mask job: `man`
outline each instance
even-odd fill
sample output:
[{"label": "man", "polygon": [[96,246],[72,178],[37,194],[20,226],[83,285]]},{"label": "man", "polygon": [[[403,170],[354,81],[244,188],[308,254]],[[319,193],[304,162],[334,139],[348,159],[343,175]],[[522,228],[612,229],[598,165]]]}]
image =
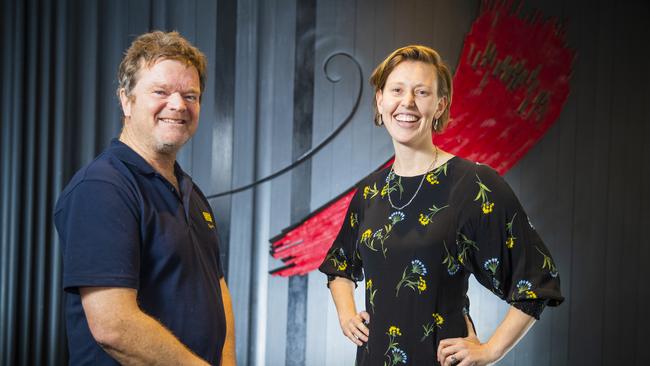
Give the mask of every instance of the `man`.
[{"label": "man", "polygon": [[176,162],[176,153],[196,132],[205,80],[205,56],[177,33],[152,32],[138,37],[127,51],[120,65],[118,94],[124,115],[123,128],[120,137],[92,162],[77,173],[62,193],[55,208],[55,223],[62,241],[63,263],[63,285],[66,292],[66,320],[71,364],[113,365],[117,364],[234,365],[234,324],[231,302],[219,259],[218,237],[211,208],[203,194]]}]

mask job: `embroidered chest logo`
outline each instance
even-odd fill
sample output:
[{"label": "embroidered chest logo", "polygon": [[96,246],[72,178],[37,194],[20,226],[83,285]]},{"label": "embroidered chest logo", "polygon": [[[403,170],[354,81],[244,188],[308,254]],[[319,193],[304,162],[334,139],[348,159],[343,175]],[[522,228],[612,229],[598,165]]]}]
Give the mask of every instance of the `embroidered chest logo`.
[{"label": "embroidered chest logo", "polygon": [[214,229],[215,227],[213,220],[213,219],[210,213],[205,211],[202,211],[203,216],[207,224],[210,229]]}]

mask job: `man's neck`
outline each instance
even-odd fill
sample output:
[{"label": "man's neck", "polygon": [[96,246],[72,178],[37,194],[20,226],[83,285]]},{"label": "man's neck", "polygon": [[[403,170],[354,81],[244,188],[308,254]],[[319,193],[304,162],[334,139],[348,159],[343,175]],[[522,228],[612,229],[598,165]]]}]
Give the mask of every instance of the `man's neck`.
[{"label": "man's neck", "polygon": [[118,139],[131,148],[147,162],[156,171],[164,177],[179,191],[179,186],[178,181],[175,175],[174,167],[176,154],[175,153],[165,154],[153,151],[145,146],[146,145],[137,142],[133,139],[129,138],[129,135],[123,132]]}]

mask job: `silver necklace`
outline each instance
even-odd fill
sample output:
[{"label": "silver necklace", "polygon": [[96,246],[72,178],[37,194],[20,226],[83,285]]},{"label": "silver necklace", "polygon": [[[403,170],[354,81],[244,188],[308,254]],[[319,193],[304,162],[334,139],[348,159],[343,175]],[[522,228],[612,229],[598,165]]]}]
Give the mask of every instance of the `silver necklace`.
[{"label": "silver necklace", "polygon": [[[424,181],[429,172],[433,169],[437,161],[438,153],[437,147],[436,146],[435,151],[434,159],[431,164],[427,170],[424,174],[419,184],[417,189],[414,194],[411,198],[407,203],[400,207],[395,206],[392,201],[391,195],[390,184],[389,180],[388,199],[390,204],[393,209],[397,210],[401,210],[410,205],[419,192]],[[394,172],[393,168],[394,164],[390,168],[389,176],[393,176]]]}]

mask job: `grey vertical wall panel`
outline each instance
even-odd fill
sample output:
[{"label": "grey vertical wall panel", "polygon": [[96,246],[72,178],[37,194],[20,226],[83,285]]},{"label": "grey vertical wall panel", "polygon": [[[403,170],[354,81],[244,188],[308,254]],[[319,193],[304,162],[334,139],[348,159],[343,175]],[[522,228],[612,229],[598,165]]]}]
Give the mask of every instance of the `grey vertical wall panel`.
[{"label": "grey vertical wall panel", "polygon": [[[266,65],[270,67],[259,74],[261,83],[269,83],[268,89],[263,87],[259,97],[261,119],[266,119],[271,126],[269,139],[271,159],[269,171],[275,171],[290,163],[292,143],[288,137],[292,135],[293,101],[293,92],[295,12],[296,6],[295,1],[275,1],[264,4],[264,11],[260,12],[263,24],[260,43],[268,43],[269,47],[264,49],[259,61],[261,65]],[[286,349],[285,337],[277,335],[286,334],[288,294],[286,278],[272,277],[268,279],[267,311],[269,315],[266,327],[266,364],[285,365],[285,355],[282,350]],[[290,197],[291,177],[285,174],[270,183],[270,195],[269,210],[263,213],[269,216],[269,232],[272,236],[290,223]],[[268,266],[273,269],[281,264],[269,258]],[[263,239],[268,246],[268,237]]]},{"label": "grey vertical wall panel", "polygon": [[[218,167],[227,168],[232,157],[219,154],[214,149],[213,144],[224,145],[221,149],[227,149],[231,142],[222,143],[229,136],[228,131],[231,126],[223,126],[225,131],[221,131],[222,121],[216,118],[217,111],[228,106],[222,106],[223,101],[217,98],[219,88],[226,90],[228,86],[220,84],[216,75],[217,65],[220,61],[217,55],[216,47],[218,35],[217,28],[221,25],[216,2],[191,2],[192,14],[188,20],[170,27],[176,29],[191,40],[206,56],[208,61],[206,87],[202,97],[200,122],[195,135],[182,150],[182,156],[178,159],[184,169],[190,173],[193,179],[203,191],[207,195],[228,189],[230,185],[224,185],[224,176],[219,180],[216,171]],[[228,210],[224,207],[225,212],[221,211],[222,207],[214,204],[215,199],[210,201],[221,236],[223,225],[221,221],[223,216],[228,214]],[[173,7],[171,11],[177,11]]]},{"label": "grey vertical wall panel", "polygon": [[[48,201],[51,208],[54,204],[54,199],[63,188],[64,154],[64,140],[63,135],[66,116],[64,102],[66,86],[66,67],[63,61],[67,52],[65,37],[65,33],[60,31],[60,26],[67,23],[67,8],[58,3],[54,9],[55,17],[52,35],[53,43],[57,47],[53,47],[54,53],[52,59],[54,60],[52,82],[52,113],[53,127],[51,153],[52,162],[50,174],[52,182],[48,188]],[[45,352],[47,364],[64,364],[67,359],[67,343],[65,329],[63,325],[63,307],[62,303],[65,299],[64,295],[59,295],[62,281],[62,261],[59,255],[60,251],[60,244],[57,234],[52,225],[47,228],[50,239],[49,244],[49,266],[47,286],[50,294],[48,298],[48,306],[44,311],[48,315],[46,331],[44,335],[46,344]]]},{"label": "grey vertical wall panel", "polygon": [[[609,98],[602,98],[597,104],[610,103],[613,112],[607,117],[610,123],[606,132],[611,142],[610,149],[606,151],[609,161],[608,165],[609,189],[606,197],[593,197],[598,201],[606,201],[607,221],[607,242],[601,275],[604,286],[603,333],[624,335],[633,334],[637,326],[636,322],[627,320],[644,316],[645,309],[627,300],[636,296],[637,288],[646,284],[637,274],[644,268],[633,258],[638,258],[640,244],[638,240],[642,223],[640,217],[642,209],[638,194],[643,188],[641,184],[642,175],[638,171],[638,158],[642,153],[644,139],[642,135],[643,125],[635,116],[642,116],[642,93],[638,93],[648,82],[648,73],[637,73],[645,67],[645,62],[636,51],[635,47],[646,26],[640,17],[642,10],[639,4],[630,4],[624,7],[620,3],[611,5],[609,15],[616,24],[610,31],[616,39],[613,49],[616,56],[615,63],[622,68],[617,73],[614,65],[606,72],[611,78],[608,84],[620,91]],[[636,346],[624,337],[616,337],[604,342],[603,357],[603,364],[635,364],[639,361]],[[622,123],[626,128],[617,128]],[[601,150],[600,157],[606,152]]]},{"label": "grey vertical wall panel", "polygon": [[[641,314],[636,320],[637,327],[631,340],[636,344],[637,354],[637,365],[650,362],[650,347],[647,347],[647,339],[646,330],[650,328],[650,318]],[[650,88],[643,88],[645,89],[641,96],[643,108],[642,112],[639,116],[640,122],[644,125],[643,136],[650,136],[650,120]],[[640,275],[642,281],[648,278],[646,271],[645,261],[650,257],[650,246],[647,239],[640,241],[639,254],[637,260],[641,273],[645,274],[644,276]],[[650,199],[650,190],[646,189],[650,186],[650,169],[645,168],[641,173],[642,179],[642,190],[638,193],[641,202],[646,206]],[[638,309],[644,309],[650,301],[650,286],[637,286],[636,305]],[[642,144],[643,150],[640,160],[644,162],[650,161],[650,144],[646,142]],[[646,223],[650,222],[650,210],[642,209],[641,216],[642,227],[646,227]],[[650,10],[647,8],[643,16],[649,16]],[[646,26],[645,34],[649,34],[650,30]]]},{"label": "grey vertical wall panel", "polygon": [[[237,39],[236,54],[234,119],[238,123],[233,132],[233,186],[238,187],[251,182],[256,178],[255,172],[258,135],[257,126],[257,87],[258,13],[257,6],[253,0],[239,0],[237,14]],[[253,233],[256,229],[257,223],[254,219],[254,190],[249,190],[232,196],[230,248],[228,282],[233,303],[237,344],[236,349],[238,363],[244,365],[254,364],[251,350],[254,349],[254,342],[256,311],[253,295],[261,281],[257,280],[259,259],[267,260],[266,251],[260,259],[253,246],[255,242]],[[267,278],[267,273],[263,271],[263,278]]]},{"label": "grey vertical wall panel", "polygon": [[[590,7],[583,3],[583,7],[572,9],[572,14],[578,26],[576,47],[580,50],[579,61],[574,76],[574,84],[579,86],[573,90],[575,98],[579,128],[575,143],[575,169],[581,174],[576,174],[574,190],[574,205],[593,214],[589,216],[577,215],[573,216],[572,278],[570,311],[571,315],[568,364],[593,364],[602,361],[603,339],[603,326],[602,321],[603,301],[593,301],[592,296],[602,292],[602,285],[593,278],[599,278],[604,258],[605,247],[604,238],[606,225],[594,226],[594,222],[603,223],[605,219],[600,203],[594,199],[606,193],[602,184],[596,185],[592,183],[601,179],[600,169],[605,162],[599,161],[597,166],[594,157],[600,152],[596,143],[600,126],[603,121],[593,110],[597,90],[602,93],[597,84],[590,88],[584,88],[579,85],[589,84],[597,70],[597,39],[590,34],[598,27],[598,7]],[[588,16],[578,17],[578,11]],[[589,124],[581,123],[581,121],[593,121]],[[581,60],[593,60],[585,63]]]},{"label": "grey vertical wall panel", "polygon": [[[569,268],[558,260],[558,252],[563,241],[557,234],[557,228],[559,221],[568,219],[567,211],[560,210],[558,197],[560,188],[566,185],[567,180],[572,178],[563,175],[558,168],[558,151],[557,138],[561,129],[558,127],[566,113],[563,112],[556,124],[549,130],[544,138],[506,175],[506,179],[513,185],[538,231],[553,255],[557,265],[561,270],[562,289],[566,294],[569,275],[565,269]],[[563,314],[568,315],[568,308],[566,304],[559,308],[548,309],[543,313],[542,318],[512,352],[508,357],[514,364],[547,365],[560,364],[551,360],[555,351],[553,343],[564,338],[566,343],[567,320],[558,322],[557,318]],[[562,2],[556,1],[545,2],[537,1],[524,4],[524,12],[529,12],[535,9],[541,10],[547,20],[552,17],[562,18]],[[563,331],[557,332],[553,328],[557,325],[561,325]],[[540,189],[540,182],[544,182],[545,189]],[[549,202],[555,202],[559,204],[550,205]]]},{"label": "grey vertical wall panel", "polygon": [[[9,251],[10,247],[4,243],[8,243],[9,213],[9,194],[10,186],[3,183],[0,189],[0,232],[0,239],[3,244],[0,247],[0,323],[9,324],[9,280],[8,269],[10,264]],[[0,149],[0,156],[1,162],[0,171],[3,177],[8,177],[10,173],[10,165],[12,161],[10,157],[11,126],[9,122],[11,113],[8,107],[3,103],[0,112],[0,126],[2,133],[0,137],[1,144]],[[8,2],[1,2],[1,6],[2,32],[1,45],[3,49],[13,48],[12,41],[14,36],[13,27],[13,5]],[[3,82],[0,86],[0,101],[5,101],[10,92],[12,71],[10,67],[10,60],[6,57],[1,57],[0,62]],[[0,361],[5,365],[9,352],[9,346],[5,340],[9,340],[9,326],[0,327]]]}]

